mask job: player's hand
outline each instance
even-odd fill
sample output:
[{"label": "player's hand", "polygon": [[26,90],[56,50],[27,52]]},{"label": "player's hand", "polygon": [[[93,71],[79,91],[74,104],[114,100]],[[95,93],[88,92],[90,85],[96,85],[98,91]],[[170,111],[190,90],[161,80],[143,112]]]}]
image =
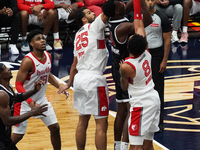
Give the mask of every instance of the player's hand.
[{"label": "player's hand", "polygon": [[65,9],[67,13],[71,13],[72,12],[72,8],[71,7],[67,7],[69,8]]},{"label": "player's hand", "polygon": [[8,17],[9,17],[13,16],[13,12],[11,8],[7,8],[6,10]]},{"label": "player's hand", "polygon": [[40,22],[44,20],[44,17],[42,13],[40,11],[39,14],[37,16],[38,21]]},{"label": "player's hand", "polygon": [[34,105],[31,111],[32,111],[32,116],[36,116],[41,115],[45,117],[47,116],[42,113],[48,110],[48,109],[47,105],[49,104],[45,104],[41,106]]},{"label": "player's hand", "polygon": [[160,69],[159,72],[162,73],[165,71],[167,63],[166,61],[162,61],[160,65]]},{"label": "player's hand", "polygon": [[120,66],[125,63],[123,59],[122,59],[119,64]]},{"label": "player's hand", "polygon": [[34,15],[38,15],[41,10],[43,6],[44,5],[39,4],[41,5],[36,5],[30,8],[32,12]]},{"label": "player's hand", "polygon": [[7,8],[5,7],[3,7],[2,10],[2,14],[4,15],[8,15],[7,11],[6,13]]},{"label": "player's hand", "polygon": [[64,85],[63,85],[58,88],[58,92],[56,93],[60,94],[61,94],[61,93],[66,95],[66,97],[67,99],[69,95],[68,91],[65,91],[71,87],[67,84],[66,84]]},{"label": "player's hand", "polygon": [[169,0],[160,0],[160,4],[165,7],[167,7],[169,4]]},{"label": "player's hand", "polygon": [[61,93],[66,95],[66,99],[68,99],[69,95],[69,92],[66,90],[65,90]]},{"label": "player's hand", "polygon": [[62,8],[66,10],[66,8],[67,10],[69,6],[70,8],[70,5],[66,4],[62,4]]},{"label": "player's hand", "polygon": [[30,104],[29,102],[29,105],[31,109],[35,107],[37,107],[41,106],[34,101],[33,100]]},{"label": "player's hand", "polygon": [[41,89],[41,86],[45,84],[44,81],[40,80],[38,81],[36,81],[34,85],[34,91],[37,92]]}]

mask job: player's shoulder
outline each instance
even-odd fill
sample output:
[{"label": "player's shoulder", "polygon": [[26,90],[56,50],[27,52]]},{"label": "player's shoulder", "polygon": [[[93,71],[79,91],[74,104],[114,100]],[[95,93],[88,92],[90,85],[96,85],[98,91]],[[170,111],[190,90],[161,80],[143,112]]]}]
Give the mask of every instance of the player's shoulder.
[{"label": "player's shoulder", "polygon": [[7,93],[3,90],[0,90],[0,97],[1,101],[0,102],[0,106],[6,108],[9,102],[9,97]]},{"label": "player's shoulder", "polygon": [[33,58],[28,55],[26,55],[22,60],[20,67],[21,69],[23,67],[28,68],[33,66],[34,62]]}]

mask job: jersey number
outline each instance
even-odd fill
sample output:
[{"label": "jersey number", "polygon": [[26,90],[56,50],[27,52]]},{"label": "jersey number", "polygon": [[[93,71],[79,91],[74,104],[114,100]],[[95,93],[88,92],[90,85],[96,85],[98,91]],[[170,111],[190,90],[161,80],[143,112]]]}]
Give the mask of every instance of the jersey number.
[{"label": "jersey number", "polygon": [[87,47],[88,45],[88,36],[87,38],[88,34],[88,31],[86,31],[82,33],[77,36],[76,49],[77,52],[79,50],[83,47]]},{"label": "jersey number", "polygon": [[44,82],[45,85],[47,82],[47,75],[43,75],[45,76],[41,76],[40,79],[41,80]]},{"label": "jersey number", "polygon": [[146,77],[148,77],[151,72],[151,67],[150,69],[149,63],[146,59],[142,65],[142,67],[144,71]]}]

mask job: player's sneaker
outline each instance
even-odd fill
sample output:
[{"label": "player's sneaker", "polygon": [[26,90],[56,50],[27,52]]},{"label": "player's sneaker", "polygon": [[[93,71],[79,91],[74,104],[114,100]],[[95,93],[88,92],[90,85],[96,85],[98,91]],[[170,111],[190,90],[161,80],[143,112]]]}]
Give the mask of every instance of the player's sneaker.
[{"label": "player's sneaker", "polygon": [[177,35],[178,34],[172,33],[171,36],[171,42],[174,43],[179,41],[179,39]]},{"label": "player's sneaker", "polygon": [[54,45],[54,50],[62,50],[63,49],[62,46],[62,42],[59,38],[58,40],[54,40],[54,44],[53,47]]},{"label": "player's sneaker", "polygon": [[9,52],[14,55],[19,54],[19,50],[17,49],[16,44],[9,44]]},{"label": "player's sneaker", "polygon": [[30,50],[29,43],[26,41],[22,41],[22,45],[21,50],[23,52],[29,52]]},{"label": "player's sneaker", "polygon": [[52,48],[47,42],[46,44],[46,51],[51,51],[52,49]]},{"label": "player's sneaker", "polygon": [[181,35],[181,37],[179,41],[179,43],[183,43],[181,42],[187,43],[188,41],[188,36],[189,36],[187,32],[183,32]]}]

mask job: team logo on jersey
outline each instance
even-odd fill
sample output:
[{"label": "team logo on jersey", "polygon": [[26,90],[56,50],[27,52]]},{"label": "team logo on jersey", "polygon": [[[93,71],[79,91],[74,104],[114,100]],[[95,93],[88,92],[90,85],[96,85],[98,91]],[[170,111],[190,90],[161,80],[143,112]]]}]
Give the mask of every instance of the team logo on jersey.
[{"label": "team logo on jersey", "polygon": [[107,107],[104,105],[101,109],[101,111],[107,111]]},{"label": "team logo on jersey", "polygon": [[134,131],[136,131],[138,128],[136,124],[135,124],[131,126],[131,129]]}]

